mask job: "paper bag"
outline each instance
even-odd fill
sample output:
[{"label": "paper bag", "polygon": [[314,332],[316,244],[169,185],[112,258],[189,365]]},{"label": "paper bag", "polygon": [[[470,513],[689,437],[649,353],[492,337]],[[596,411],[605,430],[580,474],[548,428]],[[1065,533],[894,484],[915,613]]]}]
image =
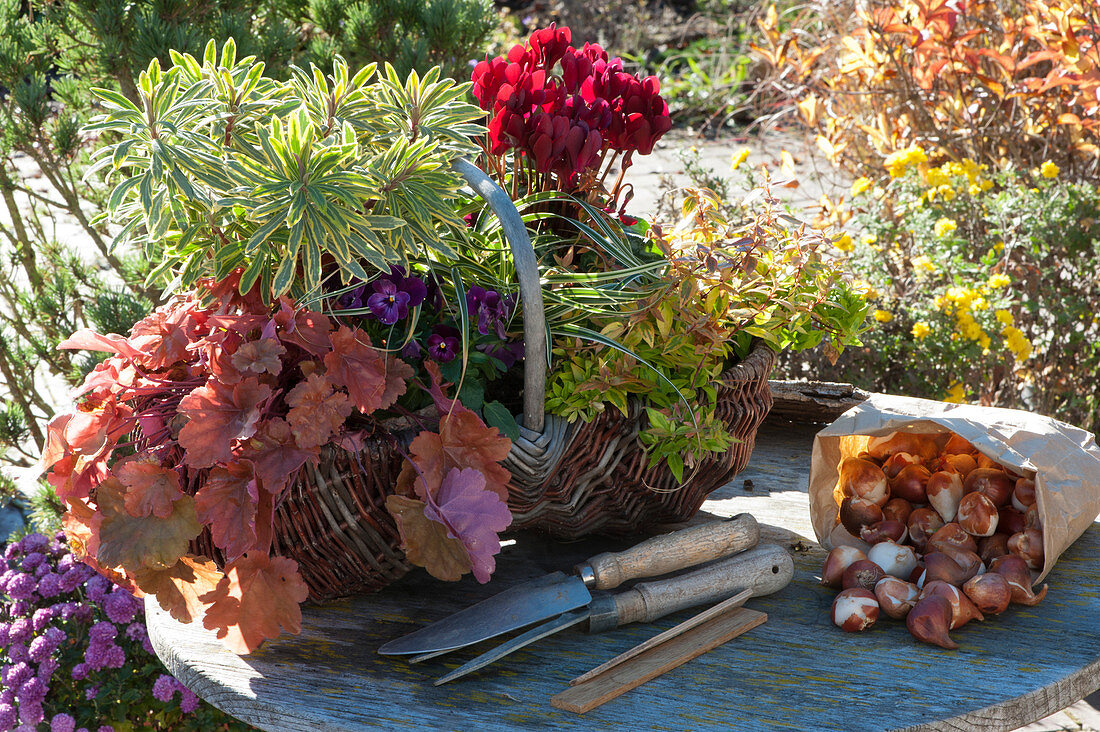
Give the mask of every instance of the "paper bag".
[{"label": "paper bag", "polygon": [[[1043,531],[1044,565],[1035,582],[1046,576],[1061,553],[1075,541],[1100,514],[1100,450],[1091,433],[1056,420],[1024,411],[950,403],[873,393],[868,400],[846,412],[814,437],[809,488],[811,519],[819,542],[827,549],[833,546],[830,535],[838,525],[839,506],[833,495],[839,479],[838,467],[842,459],[865,449],[870,437],[886,437],[895,432],[958,434],[991,459],[1022,474],[1034,475],[1038,510]],[[841,525],[839,532],[848,535]]]}]

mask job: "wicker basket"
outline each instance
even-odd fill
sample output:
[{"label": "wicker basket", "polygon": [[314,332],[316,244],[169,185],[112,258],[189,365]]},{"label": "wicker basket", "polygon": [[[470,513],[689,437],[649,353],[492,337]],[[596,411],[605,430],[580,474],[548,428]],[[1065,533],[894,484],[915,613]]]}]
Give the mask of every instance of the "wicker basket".
[{"label": "wicker basket", "polygon": [[[610,410],[591,423],[571,425],[544,412],[547,341],[537,262],[520,215],[506,194],[475,165],[459,159],[454,168],[494,210],[511,245],[524,306],[525,368],[521,434],[505,463],[513,475],[509,504],[514,516],[513,529],[536,529],[560,538],[573,538],[597,532],[627,533],[655,523],[685,520],[696,512],[708,493],[725,483],[748,462],[757,428],[772,405],[767,379],[776,358],[766,346],[757,346],[745,361],[722,375],[717,411],[738,441],[722,459],[706,461],[689,484],[679,488],[667,468],[646,469],[647,459],[638,436],[645,415],[641,404],[634,404],[629,418]],[[403,459],[396,446],[379,440],[357,454],[327,447],[318,466],[307,466],[275,514],[275,552],[295,559],[315,601],[380,589],[410,569],[401,552],[398,528],[383,503],[392,490]]]}]

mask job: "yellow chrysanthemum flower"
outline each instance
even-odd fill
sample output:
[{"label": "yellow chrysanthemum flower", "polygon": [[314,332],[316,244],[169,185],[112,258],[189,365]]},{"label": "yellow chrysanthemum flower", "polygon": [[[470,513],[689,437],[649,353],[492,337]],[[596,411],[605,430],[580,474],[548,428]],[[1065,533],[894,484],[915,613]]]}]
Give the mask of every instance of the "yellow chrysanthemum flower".
[{"label": "yellow chrysanthemum flower", "polygon": [[994,314],[997,320],[1003,325],[1009,326],[1014,323],[1014,317],[1010,311],[1003,309],[997,309]]},{"label": "yellow chrysanthemum flower", "polygon": [[943,217],[938,220],[934,226],[934,233],[939,238],[943,238],[957,230],[957,223],[952,219],[945,217]]},{"label": "yellow chrysanthemum flower", "polygon": [[1060,173],[1060,169],[1056,164],[1051,161],[1044,161],[1040,167],[1040,173],[1045,178],[1052,179],[1057,177]]},{"label": "yellow chrysanthemum flower", "polygon": [[853,182],[851,188],[851,195],[854,197],[862,194],[872,187],[872,181],[866,177],[860,177]]},{"label": "yellow chrysanthemum flower", "polygon": [[877,242],[877,236],[873,234],[864,234],[861,238],[861,242],[865,245],[869,246]]},{"label": "yellow chrysanthemum flower", "polygon": [[954,403],[960,403],[966,398],[966,390],[961,382],[955,382],[949,387],[943,401]]},{"label": "yellow chrysanthemum flower", "polygon": [[926,255],[920,255],[911,259],[911,264],[913,268],[917,273],[920,276],[930,273],[935,273],[938,269],[935,263]]},{"label": "yellow chrysanthemum flower", "polygon": [[1011,280],[1007,275],[1000,273],[991,276],[988,281],[989,286],[995,288],[1007,287],[1011,282]]},{"label": "yellow chrysanthemum flower", "polygon": [[889,311],[881,310],[875,310],[873,314],[876,321],[883,323],[887,323],[893,320],[893,315]]},{"label": "yellow chrysanthemum flower", "polygon": [[914,337],[918,339],[924,339],[931,331],[930,327],[923,321],[919,321],[913,324],[911,332]]},{"label": "yellow chrysanthemum flower", "polygon": [[927,171],[926,180],[929,186],[934,188],[942,185],[949,184],[949,176],[940,168],[932,168]]},{"label": "yellow chrysanthemum flower", "polygon": [[744,147],[735,154],[731,156],[731,170],[737,170],[746,161],[750,154],[749,148]]},{"label": "yellow chrysanthemum flower", "polygon": [[854,249],[853,238],[847,233],[845,233],[834,241],[834,245],[842,252],[850,252]]}]

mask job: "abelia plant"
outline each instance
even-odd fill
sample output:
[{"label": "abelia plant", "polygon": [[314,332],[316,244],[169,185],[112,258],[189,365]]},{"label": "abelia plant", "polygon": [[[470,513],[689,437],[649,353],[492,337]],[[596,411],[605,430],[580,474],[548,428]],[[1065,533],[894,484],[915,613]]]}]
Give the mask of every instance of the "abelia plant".
[{"label": "abelia plant", "polygon": [[[82,330],[60,345],[113,353],[89,374],[77,393],[82,399],[76,411],[51,420],[42,465],[50,470],[47,478],[68,509],[63,520],[71,542],[85,561],[130,590],[154,594],[171,615],[186,622],[199,617],[235,650],[244,653],[283,630],[297,633],[307,589],[292,558],[271,555],[274,512],[304,465],[318,461],[321,451],[375,436],[385,409],[396,409],[416,371],[408,363],[374,343],[363,328],[336,322],[325,314],[295,307],[286,297],[266,306],[257,286],[239,295],[240,270],[221,282],[204,281],[197,292],[176,299],[136,325],[128,338]],[[499,544],[495,534],[511,522],[505,502],[508,472],[499,465],[511,444],[472,412],[447,399],[433,363],[424,365],[433,378],[429,391],[442,416],[437,433],[425,430],[410,445],[406,501],[392,506],[410,560],[442,579],[455,579],[469,571],[487,582]],[[391,278],[366,299],[381,294],[378,321],[412,302],[413,278],[406,278],[400,290]],[[225,558],[221,565],[190,552],[190,544],[204,528]]]},{"label": "abelia plant", "polygon": [[[0,558],[0,709],[0,732],[42,729],[47,723],[51,732],[200,729],[205,730],[237,730],[245,727],[206,704],[166,672],[156,656],[146,631],[143,604],[124,588],[114,585],[71,554],[62,533],[49,537],[36,532],[8,545]],[[150,689],[149,679],[157,678]]]},{"label": "abelia plant", "polygon": [[[611,57],[599,45],[588,43],[578,49],[571,45],[571,30],[554,26],[534,32],[525,45],[515,45],[508,54],[479,62],[472,73],[474,95],[482,109],[490,112],[488,153],[496,157],[515,150],[514,175],[526,191],[586,192],[598,188],[617,159],[625,171],[634,153],[649,154],[657,141],[672,127],[667,104],[660,95],[660,83],[653,75],[642,80],[624,71],[622,61]],[[505,170],[503,159],[496,160],[497,172]]]}]

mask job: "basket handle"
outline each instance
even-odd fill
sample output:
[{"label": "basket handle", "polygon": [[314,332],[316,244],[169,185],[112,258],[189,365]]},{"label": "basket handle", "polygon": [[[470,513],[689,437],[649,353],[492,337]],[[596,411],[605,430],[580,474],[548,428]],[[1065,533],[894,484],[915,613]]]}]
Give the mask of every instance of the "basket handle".
[{"label": "basket handle", "polygon": [[545,316],[537,260],[528,234],[520,213],[509,196],[481,169],[464,158],[456,158],[452,164],[453,169],[483,198],[498,218],[511,249],[517,274],[524,316],[524,428],[542,433],[544,425],[544,408],[547,366],[547,344]]}]

